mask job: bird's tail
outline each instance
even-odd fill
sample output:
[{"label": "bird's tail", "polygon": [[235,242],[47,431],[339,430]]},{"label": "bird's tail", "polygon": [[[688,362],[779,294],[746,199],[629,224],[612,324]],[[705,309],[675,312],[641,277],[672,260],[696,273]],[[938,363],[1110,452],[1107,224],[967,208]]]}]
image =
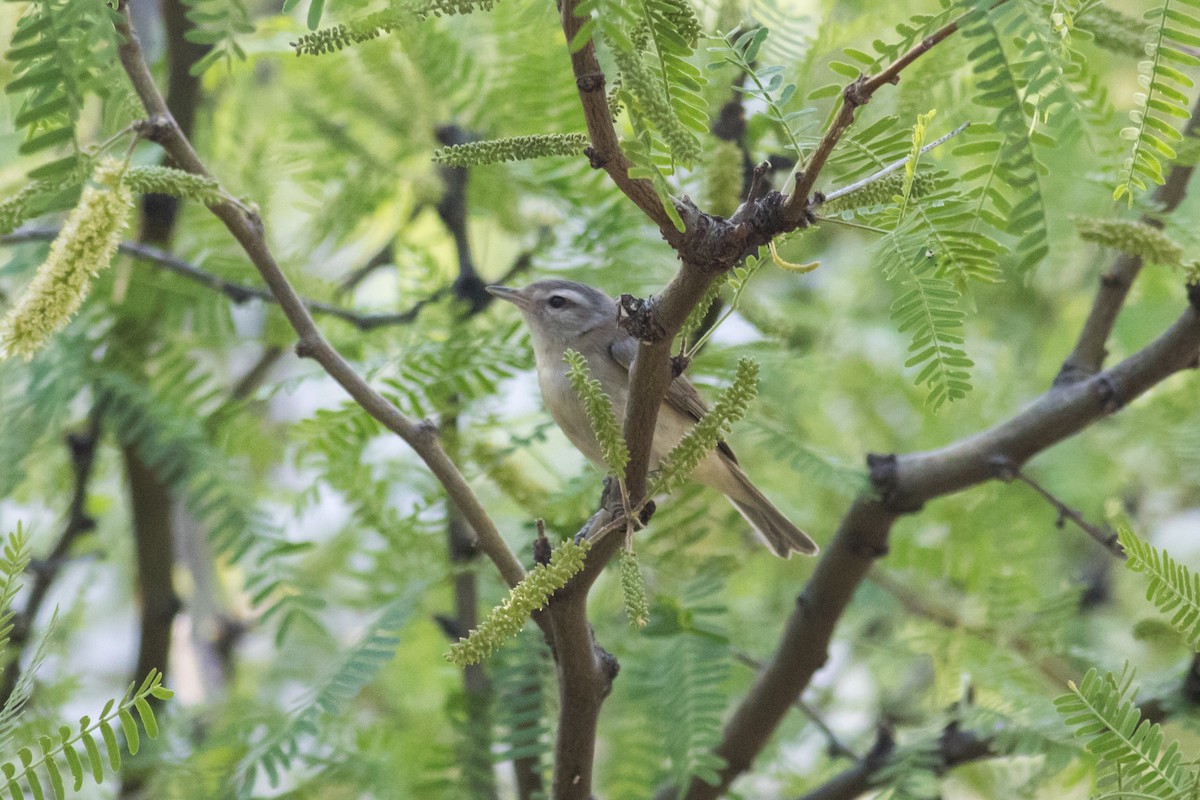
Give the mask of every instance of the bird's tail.
[{"label": "bird's tail", "polygon": [[788,520],[749,480],[736,466],[730,465],[738,478],[742,496],[738,499],[729,498],[733,505],[759,536],[776,555],[786,559],[793,551],[806,555],[816,555],[819,550],[818,545],[805,533]]}]

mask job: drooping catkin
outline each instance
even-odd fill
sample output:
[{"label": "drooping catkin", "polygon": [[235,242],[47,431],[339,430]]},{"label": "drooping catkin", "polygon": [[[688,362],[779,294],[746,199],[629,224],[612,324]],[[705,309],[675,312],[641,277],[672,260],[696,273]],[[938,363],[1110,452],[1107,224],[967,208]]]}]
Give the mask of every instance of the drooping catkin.
[{"label": "drooping catkin", "polygon": [[123,164],[113,159],[107,159],[98,164],[92,178],[94,185],[85,188],[78,204],[72,211],[52,244],[46,260],[39,268],[33,279],[0,322],[0,358],[20,356],[27,360],[46,345],[52,335],[64,328],[83,303],[92,284],[92,279],[111,263],[126,227],[133,204],[133,192],[122,183]]},{"label": "drooping catkin", "polygon": [[583,568],[589,545],[586,541],[579,544],[567,540],[555,547],[548,564],[540,564],[530,571],[522,581],[512,588],[506,600],[494,609],[467,637],[452,645],[446,659],[460,666],[479,663],[491,655],[507,640],[520,632],[532,612],[544,607],[555,592],[560,589]]}]

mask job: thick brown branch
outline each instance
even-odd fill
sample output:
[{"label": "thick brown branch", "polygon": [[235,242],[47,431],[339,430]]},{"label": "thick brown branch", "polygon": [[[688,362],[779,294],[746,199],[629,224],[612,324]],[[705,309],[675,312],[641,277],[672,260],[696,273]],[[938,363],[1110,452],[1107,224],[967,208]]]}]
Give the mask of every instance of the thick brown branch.
[{"label": "thick brown branch", "polygon": [[[525,571],[460,472],[443,450],[432,427],[412,421],[370,387],[345,359],[325,340],[301,298],[297,294],[275,260],[264,238],[260,219],[244,208],[229,201],[224,201],[210,208],[238,241],[259,271],[299,338],[297,354],[314,358],[365,411],[411,446],[432,471],[478,536],[480,549],[495,563],[505,581],[511,586],[524,577]],[[123,41],[119,51],[121,62],[150,119],[144,130],[187,172],[208,176],[208,171],[170,114],[144,60],[138,38],[130,27],[127,4],[122,3],[116,25]]]},{"label": "thick brown branch", "polygon": [[999,468],[1020,468],[1030,457],[1071,436],[1097,420],[1110,415],[1170,375],[1193,366],[1200,351],[1200,312],[1190,306],[1165,333],[1119,364],[1087,380],[1051,388],[1020,413],[1000,425],[940,449],[899,456],[878,482],[890,507],[900,511],[914,510],[929,499],[961,490],[999,476]]},{"label": "thick brown branch", "polygon": [[[856,764],[800,797],[799,800],[852,800],[865,794],[885,788],[878,782],[884,770],[896,763],[902,755],[896,751],[890,729],[881,728],[873,749]],[[953,721],[944,728],[937,742],[935,771],[939,776],[958,766],[983,759],[1003,757],[1008,754],[999,749],[997,739],[998,730],[991,730],[985,735],[965,729]],[[1200,674],[1200,655],[1192,662],[1175,696],[1156,697],[1139,703],[1143,718],[1159,723],[1188,706],[1194,706],[1200,699],[1193,691]]]},{"label": "thick brown branch", "polygon": [[[553,621],[555,651],[559,668],[560,702],[554,792],[555,800],[585,800],[591,796],[591,774],[597,724],[602,700],[609,693],[616,670],[615,660],[595,643],[586,615],[587,592],[625,539],[614,531],[596,542],[589,554],[583,571],[555,595],[548,614]],[[631,373],[623,433],[631,451],[624,482],[633,507],[640,506],[646,487],[653,435],[660,406],[673,374],[670,358],[672,340],[717,273],[685,262],[665,291],[645,301],[622,297],[622,309],[629,316],[621,322],[641,340]],[[617,492],[606,492],[601,508],[582,533],[586,537],[607,526],[622,512]]]},{"label": "thick brown branch", "polygon": [[[139,681],[154,668],[166,676],[170,665],[173,622],[182,605],[174,582],[177,533],[173,491],[166,477],[143,459],[134,445],[127,443],[122,452],[126,470],[137,573],[137,595],[141,604],[137,661],[130,680]],[[189,42],[187,34],[193,27],[183,0],[163,0],[158,6],[166,35],[166,57],[168,64],[168,108],[175,114],[182,136],[192,135],[200,92],[200,77],[191,74],[191,68],[212,46]],[[151,192],[142,198],[140,244],[168,248],[174,236],[180,204],[179,198]],[[158,321],[152,317],[140,323],[123,318],[117,329],[128,335],[126,347],[146,353],[157,336]],[[121,798],[140,796],[146,776],[138,768],[128,763],[122,771]],[[142,356],[129,359],[134,380],[143,381],[145,365]],[[169,155],[165,164],[174,166]]]},{"label": "thick brown branch", "polygon": [[726,763],[716,787],[700,781],[693,782],[684,796],[690,800],[720,797],[736,777],[748,769],[792,704],[808,685],[813,675],[826,662],[828,645],[837,622],[874,560],[886,554],[888,534],[898,515],[875,500],[861,497],[855,501],[824,552],[810,581],[798,598],[780,640],[779,646],[726,724],[720,744],[715,751]]},{"label": "thick brown branch", "polygon": [[1200,311],[1189,306],[1174,325],[1136,354],[1089,380],[1051,388],[1022,412],[998,426],[936,451],[872,458],[872,477],[880,496],[860,496],[853,503],[805,589],[783,631],[779,648],[728,722],[715,752],[728,762],[716,787],[696,781],[685,795],[688,800],[707,800],[718,796],[751,765],[788,709],[824,663],[834,627],[875,559],[886,554],[890,527],[900,515],[916,511],[927,501],[998,477],[998,467],[1007,464],[1019,466],[1035,455],[1110,414],[1170,375],[1194,365],[1200,350]]}]

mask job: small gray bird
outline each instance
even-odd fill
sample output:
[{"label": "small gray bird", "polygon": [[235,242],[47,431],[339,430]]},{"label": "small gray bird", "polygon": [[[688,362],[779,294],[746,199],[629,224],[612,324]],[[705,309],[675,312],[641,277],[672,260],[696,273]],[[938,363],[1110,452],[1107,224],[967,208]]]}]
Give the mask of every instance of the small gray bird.
[{"label": "small gray bird", "polygon": [[[487,291],[518,306],[530,328],[540,388],[547,408],[568,439],[590,460],[603,467],[602,452],[578,395],[571,384],[563,354],[572,348],[586,358],[591,375],[610,398],[617,418],[623,420],[628,391],[629,374],[637,349],[637,341],[617,326],[617,301],[599,290],[577,282],[555,279],[535,282],[521,289],[490,285]],[[692,478],[723,493],[777,556],[787,558],[793,550],[810,556],[819,552],[816,543],[778,511],[745,475],[728,445],[723,442],[698,465]],[[695,387],[682,376],[672,381],[658,417],[651,456],[654,463],[660,462],[707,410]]]}]

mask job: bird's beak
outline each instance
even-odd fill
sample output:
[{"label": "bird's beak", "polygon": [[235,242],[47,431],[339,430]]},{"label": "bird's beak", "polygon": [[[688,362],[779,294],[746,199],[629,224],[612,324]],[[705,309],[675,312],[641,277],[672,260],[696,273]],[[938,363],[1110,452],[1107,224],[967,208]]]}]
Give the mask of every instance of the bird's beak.
[{"label": "bird's beak", "polygon": [[529,300],[520,290],[508,287],[495,285],[485,287],[487,291],[494,296],[512,303],[522,310],[529,309]]}]

